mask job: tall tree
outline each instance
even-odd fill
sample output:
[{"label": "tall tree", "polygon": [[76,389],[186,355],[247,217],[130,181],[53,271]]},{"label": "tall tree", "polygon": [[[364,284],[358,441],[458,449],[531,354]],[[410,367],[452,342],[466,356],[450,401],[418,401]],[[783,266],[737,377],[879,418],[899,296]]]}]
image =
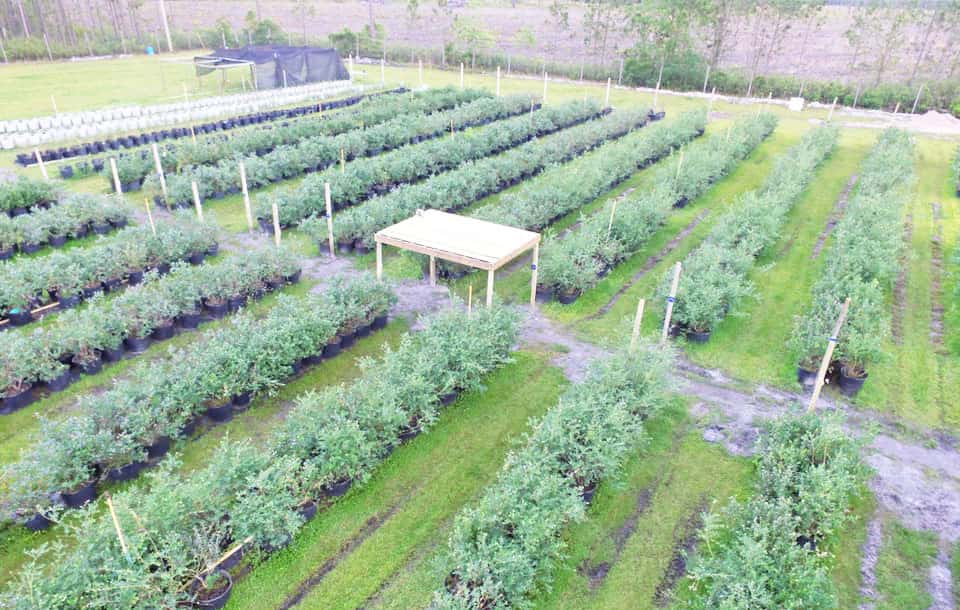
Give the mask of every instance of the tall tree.
[{"label": "tall tree", "polygon": [[659,61],[658,85],[667,60],[677,55],[678,51],[692,47],[692,27],[697,16],[701,13],[697,2],[678,2],[674,0],[650,0],[631,7],[631,23],[641,42],[651,46]]},{"label": "tall tree", "polygon": [[743,21],[755,7],[755,3],[750,0],[705,0],[695,4],[694,8],[699,10],[696,20],[705,33],[707,60],[711,70],[719,68],[725,55],[736,40],[737,34]]}]

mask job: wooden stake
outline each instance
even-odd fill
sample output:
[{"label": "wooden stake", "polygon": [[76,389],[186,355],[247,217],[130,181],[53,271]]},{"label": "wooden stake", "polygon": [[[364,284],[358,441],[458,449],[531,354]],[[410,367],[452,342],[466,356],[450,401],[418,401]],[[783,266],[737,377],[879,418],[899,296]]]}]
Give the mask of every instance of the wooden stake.
[{"label": "wooden stake", "polygon": [[820,366],[816,380],[815,388],[808,407],[808,412],[814,411],[824,384],[824,379],[837,344],[839,333],[848,313],[850,302],[849,296],[843,304],[840,315],[837,320],[828,341],[828,345]]},{"label": "wooden stake", "polygon": [[923,89],[924,85],[921,84],[918,90],[912,107],[911,114],[915,114]]},{"label": "wooden stake", "polygon": [[329,247],[331,258],[336,258],[335,249],[335,242],[333,230],[332,215],[332,205],[329,182],[326,182],[324,186],[325,202],[327,222]]},{"label": "wooden stake", "polygon": [[437,271],[436,258],[433,256],[429,256],[429,282],[430,286],[436,286],[437,282]]},{"label": "wooden stake", "polygon": [[679,155],[679,157],[676,175],[676,180],[679,180],[681,173],[683,163],[684,159],[684,149],[681,148]]},{"label": "wooden stake", "polygon": [[49,180],[49,176],[40,152],[38,148],[34,148],[34,155],[42,175],[45,180]]},{"label": "wooden stake", "polygon": [[198,219],[201,223],[204,221],[201,201],[199,196],[198,187],[196,181],[192,181],[191,184],[195,207]]},{"label": "wooden stake", "polygon": [[49,60],[53,62],[53,58],[51,48],[49,44],[48,37],[46,33],[43,34],[43,39],[48,55]]},{"label": "wooden stake", "polygon": [[167,198],[167,190],[164,173],[158,150],[158,145],[154,142],[152,145],[152,151],[155,163],[156,173],[157,171],[162,193],[165,201]]},{"label": "wooden stake", "polygon": [[472,317],[472,294],[473,292],[472,287],[472,283],[468,287],[468,296],[467,307],[468,317]]},{"label": "wooden stake", "polygon": [[115,192],[118,194],[122,194],[122,186],[120,181],[117,167],[116,158],[112,157],[110,159],[110,165],[115,188]]},{"label": "wooden stake", "polygon": [[50,97],[55,116],[56,115],[60,114],[59,113],[58,107],[55,98],[55,97],[52,93]]},{"label": "wooden stake", "polygon": [[544,105],[547,103],[548,89],[548,74],[545,70],[544,75],[543,97],[542,102]]},{"label": "wooden stake", "polygon": [[345,152],[343,148],[341,148],[340,151],[340,163],[341,173],[345,173]]},{"label": "wooden stake", "polygon": [[152,214],[151,207],[148,199],[144,197],[144,202],[149,222],[153,235],[156,236],[157,232],[154,220]]},{"label": "wooden stake", "polygon": [[530,304],[531,308],[535,308],[536,290],[538,279],[539,248],[539,242],[534,245],[533,254],[533,258],[531,266],[531,283]]},{"label": "wooden stake", "polygon": [[460,64],[460,88],[463,89],[464,87],[464,65],[462,61]]},{"label": "wooden stake", "polygon": [[274,235],[274,239],[275,245],[279,247],[281,240],[281,231],[279,217],[279,212],[277,203],[273,201],[272,208],[273,221]]},{"label": "wooden stake", "polygon": [[381,84],[385,84],[385,61],[382,57],[380,66],[381,70]]},{"label": "wooden stake", "polygon": [[496,97],[501,97],[501,70],[499,64],[496,68]]},{"label": "wooden stake", "polygon": [[708,117],[711,112],[712,112],[712,108],[716,98],[716,87],[713,87],[708,105]]},{"label": "wooden stake", "polygon": [[422,59],[418,59],[418,71],[419,85],[421,88],[424,86],[423,75],[423,64]]},{"label": "wooden stake", "polygon": [[248,228],[250,232],[254,232],[254,225],[247,181],[244,162],[241,160],[239,163],[240,176],[241,180],[241,186]]},{"label": "wooden stake", "polygon": [[492,268],[488,270],[486,301],[487,307],[491,307],[493,302],[495,272]]},{"label": "wooden stake", "polygon": [[604,107],[610,107],[610,99],[611,87],[612,79],[608,77],[607,82],[605,98]]},{"label": "wooden stake", "polygon": [[675,264],[675,268],[670,293],[667,300],[667,309],[664,321],[662,332],[661,342],[665,342],[668,336],[670,325],[676,297],[682,265],[679,261]]},{"label": "wooden stake", "polygon": [[613,203],[609,220],[608,225],[607,239],[609,239],[612,229],[612,225],[619,200],[619,198],[613,201]]},{"label": "wooden stake", "polygon": [[376,242],[376,276],[378,281],[382,279],[383,267],[382,244],[378,239]]},{"label": "wooden stake", "polygon": [[450,124],[450,132],[451,138],[453,138],[455,134],[454,125],[454,121],[451,117]]},{"label": "wooden stake", "polygon": [[634,322],[632,336],[629,350],[634,351],[638,342],[642,320],[645,304],[645,298],[638,299],[639,300]]},{"label": "wooden stake", "polygon": [[207,571],[211,572],[217,568],[223,562],[239,550],[248,544],[253,540],[253,536],[248,536],[247,538],[226,551],[212,564],[208,566]]},{"label": "wooden stake", "polygon": [[839,97],[835,97],[831,106],[831,108],[828,114],[827,122],[831,122],[833,114]]},{"label": "wooden stake", "polygon": [[111,495],[107,491],[104,495],[120,545],[123,553],[127,560],[131,560],[125,538],[122,530],[114,507],[112,501]]},{"label": "wooden stake", "polygon": [[711,70],[711,67],[708,63],[707,67],[703,86],[703,93],[706,93],[707,88],[709,80],[709,78]]}]

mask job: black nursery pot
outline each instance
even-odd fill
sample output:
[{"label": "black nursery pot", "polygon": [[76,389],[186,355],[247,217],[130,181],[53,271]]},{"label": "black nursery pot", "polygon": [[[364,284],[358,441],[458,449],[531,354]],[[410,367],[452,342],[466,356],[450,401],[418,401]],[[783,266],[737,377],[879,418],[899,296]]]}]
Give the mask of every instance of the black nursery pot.
[{"label": "black nursery pot", "polygon": [[355,343],[356,339],[356,335],[354,332],[341,336],[340,347],[341,349],[345,349],[351,347]]},{"label": "black nursery pot", "polygon": [[60,176],[64,179],[69,179],[73,177],[74,173],[73,167],[69,165],[65,166],[59,167]]},{"label": "black nursery pot", "polygon": [[134,271],[127,274],[127,278],[128,284],[132,286],[141,283],[144,275],[143,271]]},{"label": "black nursery pot", "polygon": [[222,318],[228,313],[229,305],[226,301],[220,304],[214,304],[206,303],[205,306],[208,312],[213,318],[218,319]]},{"label": "black nursery pot", "polygon": [[34,401],[33,388],[31,386],[17,394],[0,398],[0,414],[8,414],[27,406]]},{"label": "black nursery pot", "polygon": [[179,324],[182,329],[196,329],[199,325],[202,318],[202,314],[198,312],[189,312],[182,314],[179,318]]},{"label": "black nursery pot", "polygon": [[194,603],[195,607],[210,610],[220,610],[226,605],[232,592],[233,582],[228,572],[222,569],[218,570],[224,575],[227,581],[227,585],[224,589],[208,597],[199,599]]},{"label": "black nursery pot", "polygon": [[251,392],[243,392],[243,393],[231,396],[231,403],[236,407],[245,407],[249,405],[251,401]]},{"label": "black nursery pot", "polygon": [[152,444],[146,446],[147,454],[147,459],[156,459],[164,456],[169,451],[171,443],[170,437],[166,436],[161,436],[155,440]]},{"label": "black nursery pot", "polygon": [[224,422],[228,421],[233,417],[234,405],[228,402],[227,404],[208,407],[205,413],[208,418],[215,422]]},{"label": "black nursery pot", "polygon": [[805,387],[811,387],[815,385],[818,371],[814,371],[808,370],[798,365],[797,370],[797,379],[800,384]]},{"label": "black nursery pot", "polygon": [[325,346],[324,346],[322,354],[323,358],[330,358],[335,356],[340,353],[341,343],[339,339],[334,342],[329,343]]},{"label": "black nursery pot", "polygon": [[709,341],[711,335],[711,331],[701,331],[687,330],[685,334],[688,341],[701,344]]},{"label": "black nursery pot", "polygon": [[58,309],[63,310],[69,309],[78,305],[81,301],[80,295],[75,294],[67,296],[60,296],[58,300]]},{"label": "black nursery pot", "polygon": [[284,281],[289,284],[295,284],[299,282],[302,274],[302,270],[298,268],[298,270],[291,274],[284,276]]},{"label": "black nursery pot", "polygon": [[151,341],[150,337],[131,337],[124,338],[124,344],[129,351],[136,352],[141,352],[146,350],[150,345]]},{"label": "black nursery pot", "polygon": [[57,377],[45,382],[45,386],[49,391],[54,392],[62,391],[69,386],[73,379],[73,376],[68,368]]},{"label": "black nursery pot", "polygon": [[597,483],[595,482],[584,486],[581,495],[581,497],[585,504],[590,504],[595,495],[597,488]]},{"label": "black nursery pot", "polygon": [[538,285],[536,289],[536,294],[535,298],[536,302],[541,303],[545,303],[549,302],[553,300],[554,293],[552,287],[543,287]]},{"label": "black nursery pot", "polygon": [[91,480],[74,491],[66,491],[61,493],[62,498],[67,507],[74,508],[79,508],[92,501],[96,498],[97,493],[95,480]]},{"label": "black nursery pot", "polygon": [[326,484],[323,488],[325,495],[329,497],[339,497],[345,495],[351,486],[353,481],[351,479],[347,479],[327,485]]},{"label": "black nursery pot", "polygon": [[381,315],[375,317],[371,326],[372,330],[379,330],[385,328],[388,322],[388,315]]},{"label": "black nursery pot", "polygon": [[448,406],[454,403],[458,397],[458,393],[454,391],[444,394],[440,397],[440,402],[442,406]]},{"label": "black nursery pot", "polygon": [[573,291],[559,291],[557,294],[557,298],[560,303],[566,305],[574,303],[578,299],[580,295],[580,291],[577,290]]},{"label": "black nursery pot", "polygon": [[54,522],[38,512],[32,517],[23,523],[23,524],[28,530],[36,532],[45,530],[51,527]]},{"label": "black nursery pot", "polygon": [[371,332],[371,325],[365,325],[357,328],[356,333],[356,337],[360,338],[369,336]]},{"label": "black nursery pot", "polygon": [[297,508],[299,509],[296,511],[303,517],[305,521],[310,521],[316,514],[318,510],[318,504],[312,500],[311,500]]},{"label": "black nursery pot", "polygon": [[138,476],[145,464],[139,461],[137,462],[133,462],[117,468],[114,468],[108,471],[108,477],[111,481],[118,482],[132,480]]},{"label": "black nursery pot", "polygon": [[354,245],[353,241],[338,241],[337,246],[338,252],[342,254],[349,254],[353,249],[353,245]]},{"label": "black nursery pot", "polygon": [[112,226],[108,223],[98,224],[100,223],[93,223],[93,232],[99,235],[104,235],[108,233],[112,230]]},{"label": "black nursery pot", "polygon": [[841,367],[838,379],[838,386],[842,394],[849,397],[853,397],[857,395],[862,388],[868,376],[869,375],[865,373],[863,377],[857,377],[847,376],[846,367]]},{"label": "black nursery pot", "polygon": [[9,312],[8,317],[12,326],[22,326],[31,323],[34,319],[32,312],[27,309],[14,309]]},{"label": "black nursery pot", "polygon": [[174,335],[174,326],[172,322],[158,326],[151,332],[151,338],[157,341],[171,339]]},{"label": "black nursery pot", "polygon": [[52,235],[49,242],[51,246],[56,248],[64,246],[66,243],[68,238],[64,235]]},{"label": "black nursery pot", "polygon": [[228,300],[228,311],[235,312],[247,304],[247,295],[239,295],[241,296],[230,297]]},{"label": "black nursery pot", "polygon": [[102,358],[104,362],[112,363],[122,360],[125,352],[125,350],[122,343],[116,347],[110,348],[106,348],[102,353]]},{"label": "black nursery pot", "polygon": [[78,368],[81,373],[88,375],[92,375],[96,374],[100,372],[102,368],[102,359],[98,356],[96,359],[90,362],[78,364]]},{"label": "black nursery pot", "polygon": [[0,260],[7,260],[13,257],[15,251],[13,247],[8,247],[10,248],[0,249]]}]

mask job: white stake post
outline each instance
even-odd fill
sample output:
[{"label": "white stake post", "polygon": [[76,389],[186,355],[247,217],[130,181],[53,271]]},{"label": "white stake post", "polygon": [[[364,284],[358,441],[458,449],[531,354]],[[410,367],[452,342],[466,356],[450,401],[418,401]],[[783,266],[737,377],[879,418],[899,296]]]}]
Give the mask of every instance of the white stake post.
[{"label": "white stake post", "polygon": [[543,98],[542,103],[545,105],[547,102],[548,86],[548,73],[544,72]]},{"label": "white stake post", "polygon": [[677,293],[682,264],[678,261],[675,266],[674,274],[671,286],[670,294],[667,300],[667,309],[664,321],[662,332],[661,342],[665,342],[668,336],[673,311]]},{"label": "white stake post", "polygon": [[703,93],[706,93],[710,75],[711,70],[711,66],[708,64],[706,71],[703,87]]},{"label": "white stake post", "polygon": [[684,149],[681,149],[679,155],[678,165],[675,180],[679,180],[681,173],[683,163],[684,159]]},{"label": "white stake post", "polygon": [[197,216],[199,221],[204,222],[202,206],[199,195],[198,191],[198,187],[196,181],[192,181],[191,185]]},{"label": "white stake post", "polygon": [[244,162],[240,161],[239,165],[241,181],[242,192],[244,203],[246,217],[249,231],[254,232],[254,225],[247,181]]},{"label": "white stake post", "polygon": [[607,236],[608,240],[612,229],[612,225],[619,200],[620,199],[615,199],[612,205],[611,212],[608,224],[608,229]]},{"label": "white stake post", "polygon": [[539,254],[539,241],[534,247],[531,268],[532,273],[531,278],[530,307],[534,310],[536,303],[535,301],[536,297],[536,288],[538,280]]},{"label": "white stake post", "polygon": [[55,97],[52,93],[50,97],[55,116],[59,114],[58,107],[55,98]]},{"label": "white stake post", "polygon": [[464,87],[464,65],[462,61],[460,64],[460,88],[463,89]]},{"label": "white stake post", "polygon": [[716,99],[716,87],[713,87],[711,94],[711,96],[708,103],[708,116],[712,111],[713,105]]},{"label": "white stake post", "polygon": [[468,298],[467,307],[468,317],[472,317],[472,283],[468,287]]},{"label": "white stake post", "polygon": [[839,97],[835,97],[831,106],[831,108],[828,114],[827,121],[829,123],[832,119],[833,114]]},{"label": "white stake post", "polygon": [[111,496],[108,492],[105,497],[116,533],[123,553],[129,562],[130,561],[130,557],[126,541],[113,505]]},{"label": "white stake post", "polygon": [[159,180],[163,197],[165,201],[167,197],[167,190],[164,173],[159,154],[157,143],[152,143],[152,151],[155,163],[155,167]]},{"label": "white stake post", "polygon": [[921,85],[919,88],[912,107],[911,114],[915,114],[923,89],[924,85]]},{"label": "white stake post", "polygon": [[382,57],[380,64],[381,78],[381,85],[385,84],[385,61]]},{"label": "white stake post", "polygon": [[501,70],[499,64],[496,68],[496,96],[501,98]]},{"label": "white stake post", "polygon": [[150,204],[148,199],[144,197],[144,202],[149,222],[153,234],[155,237],[157,233],[155,223],[153,218]]},{"label": "white stake post", "polygon": [[114,183],[115,191],[118,194],[122,194],[122,186],[119,177],[116,160],[114,157],[110,157],[110,163],[111,171]]},{"label": "white stake post", "polygon": [[645,298],[638,299],[639,300],[634,322],[630,346],[630,350],[634,351],[638,342],[642,320],[645,304]]},{"label": "white stake post", "polygon": [[45,180],[49,180],[49,176],[40,152],[38,148],[35,148],[34,151],[35,158],[40,169],[42,175]]},{"label": "white stake post", "polygon": [[808,412],[815,410],[824,382],[825,376],[838,340],[838,335],[848,313],[850,302],[849,296],[843,304],[840,315],[828,340],[828,346],[819,369],[813,394],[808,407]]},{"label": "white stake post", "polygon": [[273,226],[274,230],[274,241],[276,246],[279,247],[281,240],[281,230],[279,218],[279,213],[278,206],[275,201],[272,205]]},{"label": "white stake post", "polygon": [[610,98],[612,79],[608,77],[605,98],[604,107],[610,107]]},{"label": "white stake post", "polygon": [[340,153],[340,165],[341,173],[345,173],[345,152],[343,148],[341,148]]},{"label": "white stake post", "polygon": [[424,86],[423,75],[423,64],[422,59],[418,59],[418,73],[419,85],[421,88]]},{"label": "white stake post", "polygon": [[335,249],[335,242],[333,230],[332,213],[332,204],[330,192],[330,185],[327,181],[324,186],[325,204],[327,221],[328,237],[328,245],[331,258],[336,258]]}]

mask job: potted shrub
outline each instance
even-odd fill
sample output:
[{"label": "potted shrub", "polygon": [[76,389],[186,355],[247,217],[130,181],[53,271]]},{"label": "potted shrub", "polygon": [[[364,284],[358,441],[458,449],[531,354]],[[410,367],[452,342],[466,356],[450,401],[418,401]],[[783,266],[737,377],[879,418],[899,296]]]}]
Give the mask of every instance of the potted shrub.
[{"label": "potted shrub", "polygon": [[193,268],[183,263],[177,263],[172,269],[170,280],[166,283],[166,289],[168,296],[175,305],[179,312],[178,321],[181,327],[187,329],[193,329],[197,328],[202,318],[202,305],[201,301],[205,286],[201,285],[202,279]]},{"label": "potted shrub", "polygon": [[5,214],[0,214],[0,260],[5,260],[14,256],[16,246],[22,239],[19,224]]},{"label": "potted shrub", "polygon": [[193,596],[191,601],[195,607],[213,610],[219,610],[225,606],[231,595],[233,583],[228,571],[221,569],[217,569],[196,578],[197,585],[194,589]]},{"label": "potted shrub", "polygon": [[42,246],[46,244],[49,238],[49,231],[43,219],[32,215],[30,216],[24,216],[25,221],[21,225],[21,231],[19,248],[22,253],[29,254],[37,252]]}]

